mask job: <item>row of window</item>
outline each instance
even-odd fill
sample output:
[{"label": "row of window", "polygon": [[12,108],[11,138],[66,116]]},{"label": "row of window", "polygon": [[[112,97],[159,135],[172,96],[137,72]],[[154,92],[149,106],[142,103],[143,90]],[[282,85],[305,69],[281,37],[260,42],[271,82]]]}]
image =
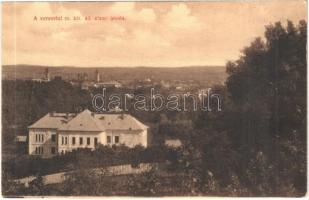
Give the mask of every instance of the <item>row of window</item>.
[{"label": "row of window", "polygon": [[[40,155],[44,154],[44,148],[42,147],[36,147],[35,150],[35,154]],[[56,148],[55,147],[51,147],[51,154],[56,154]]]},{"label": "row of window", "polygon": [[43,151],[43,147],[36,147],[35,152],[35,154],[43,154],[44,152]]},{"label": "row of window", "polygon": [[[68,143],[68,137],[64,137],[63,135],[61,142],[62,145],[67,145]],[[79,145],[83,145],[84,143],[84,139],[83,137],[79,137]],[[87,145],[91,145],[91,138],[89,137],[86,138],[86,143]],[[72,137],[72,145],[76,145],[76,137]],[[97,145],[98,143],[98,139],[96,136],[94,139],[94,145]]]},{"label": "row of window", "polygon": [[35,141],[38,142],[44,142],[44,134],[36,134],[35,137]]},{"label": "row of window", "polygon": [[[35,141],[38,142],[44,142],[44,134],[36,134],[35,137]],[[56,134],[52,134],[51,136],[51,140],[52,142],[56,142]]]},{"label": "row of window", "polygon": [[[114,144],[118,144],[120,140],[119,137],[120,136],[114,136],[114,143],[113,141]],[[112,138],[111,136],[107,136],[107,144],[112,144]]]},{"label": "row of window", "polygon": [[[111,143],[118,144],[120,140],[119,136],[114,136],[113,141],[112,143],[112,138],[111,136],[107,136],[107,144],[113,144]],[[44,154],[44,151],[43,147],[36,147],[35,152],[35,154],[41,155],[39,154]],[[63,135],[62,140],[62,145],[64,145],[68,143],[68,137],[64,137]],[[91,143],[91,138],[89,137],[86,138],[87,145],[90,145]],[[56,153],[56,149],[55,147],[51,147],[51,153],[54,154]],[[76,137],[72,137],[72,145],[75,145],[76,143]],[[79,144],[82,145],[83,145],[83,137],[79,137]],[[94,139],[94,145],[96,145],[98,144],[98,140],[96,136]],[[37,138],[40,139],[44,140],[44,135],[42,138],[41,136]]]},{"label": "row of window", "polygon": [[62,137],[62,142],[61,143],[62,145],[66,145],[68,141],[68,138],[66,137]]},{"label": "row of window", "polygon": [[[111,144],[113,143],[118,144],[120,140],[119,136],[114,136],[114,140],[112,142],[112,138],[111,136],[107,136],[107,144]],[[44,135],[42,134],[36,134],[36,142],[44,142]],[[63,145],[67,145],[68,143],[68,137],[64,136],[62,136],[61,140],[61,144]],[[90,137],[87,137],[86,139],[86,143],[87,145],[91,145],[91,141]],[[51,140],[52,142],[56,142],[56,135],[54,134],[52,135],[51,136]],[[84,141],[83,142],[83,137],[79,137],[79,144],[82,145],[83,145]],[[72,137],[72,145],[75,145],[76,143],[76,137]],[[98,143],[98,139],[96,136],[94,139],[94,145],[97,145]]]}]

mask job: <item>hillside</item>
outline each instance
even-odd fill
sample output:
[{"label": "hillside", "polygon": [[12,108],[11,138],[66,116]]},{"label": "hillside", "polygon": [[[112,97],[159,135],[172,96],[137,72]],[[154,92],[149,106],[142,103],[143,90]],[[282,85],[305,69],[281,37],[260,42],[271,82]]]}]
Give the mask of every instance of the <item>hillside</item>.
[{"label": "hillside", "polygon": [[142,80],[146,78],[150,78],[155,81],[166,80],[175,80],[186,81],[193,80],[202,82],[206,80],[209,81],[221,82],[225,80],[226,76],[225,67],[219,66],[207,66],[203,67],[201,66],[179,67],[168,68],[158,67],[132,67],[128,68],[124,67],[100,67],[96,68],[66,67],[53,67],[43,66],[21,65],[3,65],[2,68],[2,76],[3,80],[9,80],[20,79],[24,80],[36,78],[43,78],[46,69],[48,68],[51,77],[60,76],[66,80],[77,80],[79,73],[87,76],[89,80],[95,80],[95,71],[98,70],[100,74],[102,81],[106,81],[115,80],[125,83],[134,80]]}]

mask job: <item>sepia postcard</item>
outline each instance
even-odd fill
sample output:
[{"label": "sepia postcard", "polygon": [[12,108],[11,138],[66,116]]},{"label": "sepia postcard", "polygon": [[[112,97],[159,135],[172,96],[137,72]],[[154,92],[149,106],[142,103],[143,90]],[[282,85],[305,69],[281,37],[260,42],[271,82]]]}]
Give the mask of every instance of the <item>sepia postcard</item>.
[{"label": "sepia postcard", "polygon": [[172,1],[168,2],[120,1],[103,2],[59,1],[2,2],[1,109],[1,197],[209,197],[306,197],[307,193],[307,0],[285,0],[223,1]]}]

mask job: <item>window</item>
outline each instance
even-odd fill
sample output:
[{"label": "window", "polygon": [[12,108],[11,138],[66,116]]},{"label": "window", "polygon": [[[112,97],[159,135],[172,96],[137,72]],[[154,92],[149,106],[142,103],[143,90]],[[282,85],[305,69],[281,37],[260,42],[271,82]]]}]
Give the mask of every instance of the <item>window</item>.
[{"label": "window", "polygon": [[94,142],[95,147],[98,143],[98,140],[95,136],[94,141]]},{"label": "window", "polygon": [[62,146],[64,143],[64,137],[62,135]]},{"label": "window", "polygon": [[111,136],[107,136],[107,143],[110,144],[111,142]]},{"label": "window", "polygon": [[83,139],[84,138],[80,137],[80,145],[84,144],[83,143]]},{"label": "window", "polygon": [[65,137],[65,144],[67,144],[67,139],[69,138]]},{"label": "window", "polygon": [[35,137],[36,135],[36,140],[35,140],[37,143],[38,139],[38,135],[36,133]]},{"label": "window", "polygon": [[51,135],[51,140],[52,142],[56,142],[56,135],[54,134]]},{"label": "window", "polygon": [[75,137],[72,137],[72,145],[75,145],[76,141]]},{"label": "window", "polygon": [[38,154],[43,154],[44,152],[43,151],[43,147],[36,147],[35,152],[35,154],[40,155]]},{"label": "window", "polygon": [[114,139],[115,143],[119,143],[119,136],[115,136]]},{"label": "window", "polygon": [[87,137],[87,145],[90,145],[90,137]]},{"label": "window", "polygon": [[54,154],[56,153],[56,148],[55,147],[51,147],[51,153]]},{"label": "window", "polygon": [[44,140],[44,135],[42,135],[42,143]]}]

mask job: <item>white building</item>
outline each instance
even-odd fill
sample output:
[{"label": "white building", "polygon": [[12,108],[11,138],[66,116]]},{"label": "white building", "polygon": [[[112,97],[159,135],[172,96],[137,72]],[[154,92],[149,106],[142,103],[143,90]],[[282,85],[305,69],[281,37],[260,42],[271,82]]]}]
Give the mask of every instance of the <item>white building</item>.
[{"label": "white building", "polygon": [[165,139],[164,143],[167,147],[176,148],[181,147],[182,145],[182,143],[180,139]]},{"label": "white building", "polygon": [[102,114],[92,113],[88,110],[85,110],[78,114],[67,113],[69,114],[61,113],[49,113],[29,127],[29,155],[40,155],[43,157],[49,157],[61,153],[65,153],[80,148],[87,148],[94,149],[97,144],[110,145],[116,145],[123,144],[129,147],[133,147],[137,145],[148,146],[148,127],[140,122],[135,118],[127,114]]},{"label": "white building", "polygon": [[116,81],[109,81],[107,82],[98,82],[94,84],[94,87],[99,88],[103,87],[107,88],[112,87],[118,88],[122,87],[121,83],[120,83]]}]

